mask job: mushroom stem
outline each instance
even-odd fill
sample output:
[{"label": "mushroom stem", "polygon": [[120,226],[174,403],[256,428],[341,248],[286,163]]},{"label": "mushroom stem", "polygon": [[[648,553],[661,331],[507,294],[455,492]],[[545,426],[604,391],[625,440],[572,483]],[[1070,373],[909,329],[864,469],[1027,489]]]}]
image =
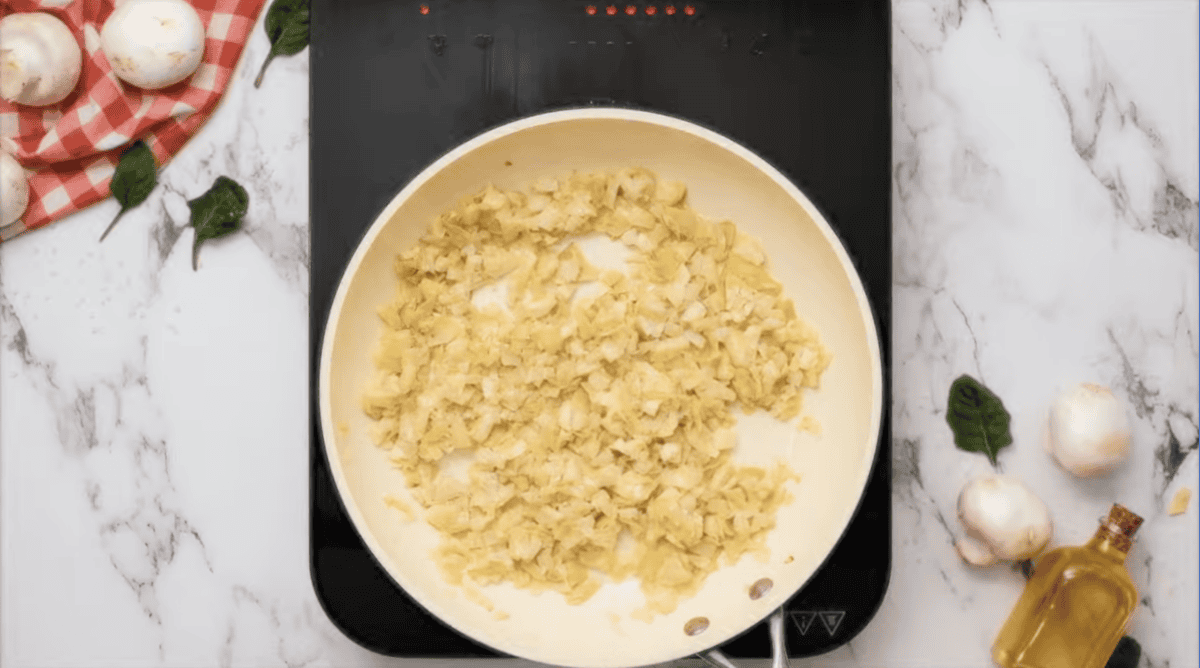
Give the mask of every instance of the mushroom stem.
[{"label": "mushroom stem", "polygon": [[964,560],[973,565],[982,567],[994,564],[997,560],[996,556],[988,546],[984,543],[968,536],[964,536],[954,543],[959,554]]}]

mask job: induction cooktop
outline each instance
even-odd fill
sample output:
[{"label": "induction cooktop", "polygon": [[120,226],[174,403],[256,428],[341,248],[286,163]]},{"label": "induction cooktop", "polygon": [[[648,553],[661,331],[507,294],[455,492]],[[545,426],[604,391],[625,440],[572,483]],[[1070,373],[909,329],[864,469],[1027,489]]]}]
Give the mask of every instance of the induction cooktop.
[{"label": "induction cooktop", "polygon": [[[311,0],[310,559],[314,588],[329,617],[350,639],[375,652],[393,656],[494,657],[498,654],[466,638],[430,616],[390,579],[359,538],[339,499],[324,454],[318,421],[316,378],[322,332],[339,279],[366,229],[398,191],[423,168],[466,139],[516,118],[554,109],[596,105],[629,107],[673,114],[723,133],[757,152],[795,182],[827,217],[856,264],[876,316],[884,364],[884,413],[878,451],[863,499],[841,541],[812,579],[785,605],[788,654],[795,657],[818,655],[847,642],[869,622],[884,596],[890,573],[890,342],[891,238],[890,213],[891,123],[890,0],[750,0],[608,3],[568,0]],[[770,656],[766,622],[720,647],[729,658]]]}]

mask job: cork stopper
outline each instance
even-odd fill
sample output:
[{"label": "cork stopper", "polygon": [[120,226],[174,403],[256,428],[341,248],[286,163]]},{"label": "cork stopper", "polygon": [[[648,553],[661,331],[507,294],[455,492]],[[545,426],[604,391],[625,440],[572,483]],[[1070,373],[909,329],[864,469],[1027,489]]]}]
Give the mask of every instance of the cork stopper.
[{"label": "cork stopper", "polygon": [[1114,503],[1109,512],[1108,516],[1101,521],[1102,527],[1107,531],[1109,540],[1112,545],[1123,552],[1128,552],[1132,544],[1132,537],[1143,522],[1142,518],[1121,505]]}]

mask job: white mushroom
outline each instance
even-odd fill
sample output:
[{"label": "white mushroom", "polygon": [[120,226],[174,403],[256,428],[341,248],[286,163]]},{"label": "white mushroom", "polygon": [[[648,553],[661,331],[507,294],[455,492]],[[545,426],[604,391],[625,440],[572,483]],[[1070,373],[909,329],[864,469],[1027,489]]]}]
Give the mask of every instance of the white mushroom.
[{"label": "white mushroom", "polygon": [[116,75],[130,84],[145,89],[160,89],[177,83],[192,75],[202,61],[205,44],[205,27],[195,9],[183,0],[139,0],[135,2],[125,2],[116,8],[106,21],[101,31],[101,46]]},{"label": "white mushroom", "polygon": [[29,192],[26,176],[22,166],[8,153],[0,152],[0,226],[5,226],[19,219],[28,206]]},{"label": "white mushroom", "polygon": [[1047,448],[1064,469],[1079,477],[1089,477],[1108,473],[1124,460],[1129,451],[1131,436],[1127,413],[1123,404],[1107,387],[1088,383],[1073,386],[1059,395],[1050,410],[1047,426]]},{"label": "white mushroom", "polygon": [[51,14],[39,12],[9,14],[0,21],[0,97],[10,102],[30,106],[44,106],[56,104],[66,98],[76,87],[82,70],[82,53],[76,38],[66,24]]},{"label": "white mushroom", "polygon": [[968,535],[955,544],[963,559],[975,565],[986,566],[999,560],[1018,561],[1036,556],[1048,543],[1052,534],[1052,523],[1047,507],[1031,490],[1018,480],[1009,476],[995,475],[973,480],[963,487],[958,499],[958,515]]}]

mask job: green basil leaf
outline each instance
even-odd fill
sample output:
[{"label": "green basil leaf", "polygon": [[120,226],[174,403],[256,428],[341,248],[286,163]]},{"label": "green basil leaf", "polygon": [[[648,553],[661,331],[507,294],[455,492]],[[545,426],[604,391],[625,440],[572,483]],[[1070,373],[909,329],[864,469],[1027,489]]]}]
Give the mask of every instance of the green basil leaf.
[{"label": "green basil leaf", "polygon": [[110,192],[121,205],[121,209],[99,238],[101,242],[106,237],[126,211],[142,203],[157,184],[157,167],[153,153],[142,140],[138,140],[123,151],[110,183]]},{"label": "green basil leaf", "polygon": [[274,0],[266,15],[264,26],[271,44],[271,49],[255,81],[255,88],[260,87],[267,67],[277,55],[295,55],[304,49],[309,43],[309,0]]},{"label": "green basil leaf", "polygon": [[199,197],[187,202],[191,212],[190,223],[195,231],[193,251],[193,270],[198,268],[198,253],[200,246],[204,241],[224,236],[240,229],[243,217],[248,209],[249,198],[246,189],[228,177],[219,175],[210,189]]},{"label": "green basil leaf", "polygon": [[1009,428],[1011,417],[998,397],[969,375],[963,375],[954,381],[950,388],[946,419],[954,434],[956,446],[961,450],[986,454],[994,466],[997,462],[997,455],[1000,449],[1011,444],[1013,440]]},{"label": "green basil leaf", "polygon": [[289,16],[289,20],[284,23],[278,35],[274,40],[272,51],[277,55],[295,55],[304,49],[309,44],[309,10],[307,6],[307,0],[304,0],[304,5]]}]

